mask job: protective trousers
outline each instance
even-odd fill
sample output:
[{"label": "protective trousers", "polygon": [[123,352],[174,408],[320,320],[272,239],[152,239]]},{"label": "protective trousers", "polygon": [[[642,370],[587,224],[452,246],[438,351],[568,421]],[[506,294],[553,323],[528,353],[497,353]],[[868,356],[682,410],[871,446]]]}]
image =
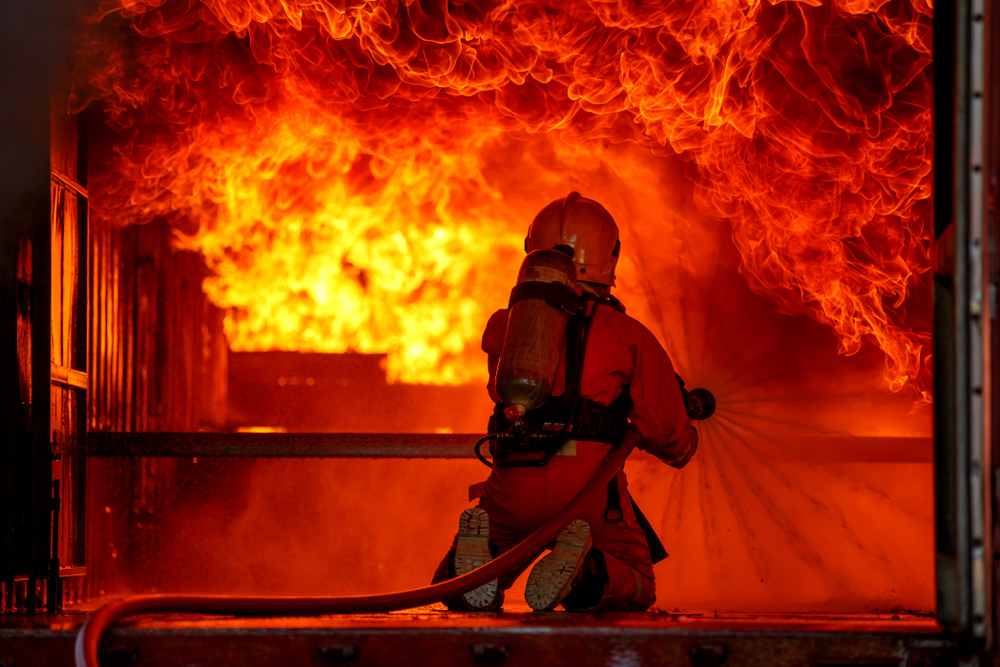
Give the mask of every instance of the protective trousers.
[{"label": "protective trousers", "polygon": [[[594,474],[600,462],[613,446],[605,443],[571,441],[545,467],[494,468],[485,484],[479,505],[489,514],[491,542],[499,554],[506,552],[527,537],[565,506]],[[627,481],[624,471],[618,471],[617,479],[621,500],[621,521],[613,522],[606,521],[607,493],[602,490],[593,497],[577,518],[587,521],[590,526],[594,547],[604,554],[608,578],[602,600],[595,610],[644,611],[655,602],[655,584],[649,549],[643,531],[638,525],[628,496]],[[531,562],[500,578],[501,589],[507,590]],[[436,580],[448,578],[445,573],[450,566],[447,557],[439,569]]]}]

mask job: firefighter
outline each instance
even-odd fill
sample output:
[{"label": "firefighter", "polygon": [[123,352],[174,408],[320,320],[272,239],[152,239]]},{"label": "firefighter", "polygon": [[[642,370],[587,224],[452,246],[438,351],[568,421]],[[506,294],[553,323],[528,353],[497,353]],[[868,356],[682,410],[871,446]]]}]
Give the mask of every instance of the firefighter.
[{"label": "firefighter", "polygon": [[[574,192],[545,206],[531,223],[525,242],[526,252],[552,248],[568,255],[576,266],[576,293],[585,302],[582,311],[587,328],[577,360],[570,344],[564,349],[550,403],[557,407],[560,396],[577,396],[575,412],[544,407],[534,411],[536,422],[551,430],[559,421],[576,420],[561,430],[571,434],[538,465],[521,465],[520,454],[493,450],[494,466],[486,482],[470,488],[470,500],[479,497],[480,503],[462,513],[455,543],[434,575],[435,583],[471,571],[518,544],[560,510],[594,474],[600,462],[631,427],[639,433],[638,447],[674,467],[683,467],[694,454],[698,439],[687,413],[681,386],[667,354],[650,331],[624,312],[624,307],[611,295],[620,248],[617,225],[605,207]],[[653,563],[667,555],[657,537],[629,495],[625,471],[620,469],[605,493],[597,493],[575,521],[568,525],[529,573],[525,599],[535,611],[551,610],[561,604],[565,610],[647,610],[655,601]],[[502,433],[511,425],[497,391],[497,371],[508,321],[508,308],[496,312],[487,324],[482,343],[490,368],[489,392],[497,405],[489,432]],[[524,567],[446,603],[451,610],[499,610],[503,605],[503,594],[522,571]]]}]

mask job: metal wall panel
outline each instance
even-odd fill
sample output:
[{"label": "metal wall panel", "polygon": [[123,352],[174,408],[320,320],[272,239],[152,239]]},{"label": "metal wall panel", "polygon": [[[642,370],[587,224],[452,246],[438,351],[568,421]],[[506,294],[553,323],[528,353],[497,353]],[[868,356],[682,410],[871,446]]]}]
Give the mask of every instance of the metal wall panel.
[{"label": "metal wall panel", "polygon": [[935,56],[936,78],[935,227],[938,251],[935,285],[935,452],[938,621],[946,628],[988,647],[992,632],[992,543],[986,539],[993,522],[991,395],[992,321],[996,303],[988,298],[994,289],[987,268],[990,264],[990,228],[986,216],[986,160],[988,141],[984,111],[988,85],[998,85],[987,78],[986,0],[963,0],[935,7]]},{"label": "metal wall panel", "polygon": [[[207,272],[202,259],[194,253],[178,251],[172,247],[172,229],[162,220],[144,224],[114,218],[112,213],[96,207],[90,230],[89,311],[89,384],[86,424],[91,432],[152,432],[218,429],[226,427],[226,387],[228,346],[223,331],[223,312],[208,301],[200,286]],[[144,554],[158,550],[156,527],[164,489],[173,479],[174,463],[168,460],[143,457],[138,454],[101,468],[106,473],[87,489],[89,511],[114,520],[88,526],[88,543],[112,548],[124,562],[141,562]],[[114,138],[95,115],[91,131],[90,173],[112,170],[110,146]],[[96,595],[113,583],[112,564],[98,560],[88,563],[88,591]],[[111,515],[104,508],[115,508]]]}]

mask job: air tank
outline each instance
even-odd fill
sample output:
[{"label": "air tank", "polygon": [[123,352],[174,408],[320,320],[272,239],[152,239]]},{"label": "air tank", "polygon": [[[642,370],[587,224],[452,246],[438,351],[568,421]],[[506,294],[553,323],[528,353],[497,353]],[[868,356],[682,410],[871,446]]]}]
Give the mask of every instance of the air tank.
[{"label": "air tank", "polygon": [[[496,374],[496,391],[502,402],[509,406],[516,406],[521,414],[542,406],[552,394],[558,370],[560,357],[565,344],[569,313],[564,309],[554,305],[542,298],[522,298],[514,303],[509,310],[505,336]],[[523,261],[518,274],[517,285],[532,282],[561,284],[572,290],[576,285],[576,267],[567,255],[555,250],[539,249],[529,253]]]}]

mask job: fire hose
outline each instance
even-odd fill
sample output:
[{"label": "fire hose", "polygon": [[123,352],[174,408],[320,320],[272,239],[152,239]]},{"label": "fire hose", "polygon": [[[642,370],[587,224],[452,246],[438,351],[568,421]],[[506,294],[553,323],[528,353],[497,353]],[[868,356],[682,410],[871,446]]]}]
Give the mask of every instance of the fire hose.
[{"label": "fire hose", "polygon": [[427,605],[460,595],[483,585],[532,559],[549,545],[567,525],[577,517],[578,510],[600,490],[604,489],[624,463],[636,444],[637,436],[632,429],[622,443],[605,457],[594,475],[558,514],[513,548],[480,568],[447,581],[418,589],[378,595],[335,598],[327,597],[266,597],[174,595],[147,595],[124,598],[102,607],[85,622],[78,635],[75,647],[75,667],[98,667],[98,645],[104,632],[122,618],[138,614],[161,613],[185,613],[263,617],[387,612]]}]

